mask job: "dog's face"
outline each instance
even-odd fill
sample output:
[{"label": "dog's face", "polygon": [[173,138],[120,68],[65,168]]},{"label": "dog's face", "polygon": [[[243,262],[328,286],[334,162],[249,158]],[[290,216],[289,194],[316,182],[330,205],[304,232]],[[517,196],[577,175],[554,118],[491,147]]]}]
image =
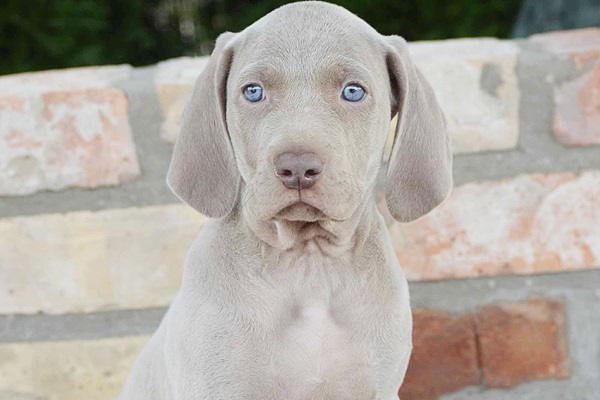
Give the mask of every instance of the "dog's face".
[{"label": "dog's face", "polygon": [[[348,219],[372,189],[379,168],[390,121],[390,82],[382,47],[374,38],[360,33],[352,23],[363,21],[340,20],[327,27],[319,27],[324,21],[315,8],[297,8],[293,19],[274,17],[248,29],[242,38],[232,43],[233,55],[227,83],[226,122],[236,160],[243,182],[241,197],[246,212],[258,219],[282,218],[308,220],[315,218]],[[316,24],[319,29],[307,30],[306,25]],[[380,52],[381,57],[373,57],[373,52]]]},{"label": "dog's face", "polygon": [[390,211],[398,220],[412,220],[428,212],[446,197],[451,187],[451,154],[443,116],[429,87],[410,62],[402,38],[381,36],[362,20],[340,7],[319,2],[289,4],[273,12],[238,34],[224,33],[219,39],[208,66],[199,79],[183,119],[181,135],[176,146],[168,180],[173,191],[198,210],[210,216],[225,216],[240,201],[246,215],[258,220],[284,219],[309,221],[322,220],[342,221],[350,218],[371,194],[380,164],[391,116],[401,113],[398,136],[404,136],[402,144],[395,142],[386,180],[386,195]]}]

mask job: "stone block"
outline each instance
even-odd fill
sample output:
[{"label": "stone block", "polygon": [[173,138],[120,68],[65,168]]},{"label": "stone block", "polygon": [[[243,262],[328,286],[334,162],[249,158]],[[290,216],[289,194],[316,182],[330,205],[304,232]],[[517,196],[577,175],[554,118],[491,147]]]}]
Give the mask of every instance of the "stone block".
[{"label": "stone block", "polygon": [[590,170],[577,175],[573,173],[559,173],[523,175],[508,179],[466,184],[455,188],[448,200],[425,217],[408,224],[392,223],[389,230],[398,259],[410,280],[429,280],[489,276],[511,274],[532,274],[596,268],[600,265],[600,171]]},{"label": "stone block", "polygon": [[96,212],[84,211],[61,214],[52,214],[0,219],[0,314],[31,314],[41,312],[52,314],[117,309],[129,309],[168,306],[179,288],[186,251],[206,219],[185,204],[175,204],[138,208],[110,209]]},{"label": "stone block", "polygon": [[129,123],[128,101],[123,91],[112,86],[111,82],[127,77],[131,70],[128,66],[98,67],[20,74],[0,78],[0,196],[25,195],[44,190],[60,190],[71,187],[88,188],[103,186],[113,186],[138,177],[141,173]]}]

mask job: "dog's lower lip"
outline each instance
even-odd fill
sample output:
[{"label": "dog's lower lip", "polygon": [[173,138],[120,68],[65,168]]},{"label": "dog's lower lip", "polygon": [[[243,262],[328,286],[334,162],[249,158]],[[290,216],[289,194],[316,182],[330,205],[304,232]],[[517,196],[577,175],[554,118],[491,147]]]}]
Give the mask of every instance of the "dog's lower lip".
[{"label": "dog's lower lip", "polygon": [[317,208],[309,204],[302,201],[298,201],[285,207],[276,214],[274,218],[291,221],[307,221],[312,222],[326,219],[325,214]]}]

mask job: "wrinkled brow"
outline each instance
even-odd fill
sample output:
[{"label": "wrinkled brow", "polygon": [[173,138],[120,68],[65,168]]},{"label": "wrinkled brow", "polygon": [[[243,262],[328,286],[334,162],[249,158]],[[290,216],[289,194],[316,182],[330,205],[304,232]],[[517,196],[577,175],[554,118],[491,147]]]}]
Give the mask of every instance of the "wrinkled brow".
[{"label": "wrinkled brow", "polygon": [[267,87],[277,87],[296,79],[303,79],[316,78],[317,81],[324,82],[333,82],[338,83],[348,81],[356,81],[365,84],[370,84],[373,80],[373,76],[369,69],[366,65],[363,65],[356,60],[348,57],[336,57],[335,59],[319,64],[307,65],[303,66],[297,65],[290,67],[289,63],[272,61],[270,62],[259,61],[245,66],[238,75],[237,84],[240,88],[251,83],[258,83]]},{"label": "wrinkled brow", "polygon": [[286,75],[284,65],[278,65],[273,63],[257,62],[245,66],[240,72],[237,81],[237,86],[242,87],[250,83],[259,83],[265,86],[270,87],[281,85],[285,80]]},{"label": "wrinkled brow", "polygon": [[338,57],[335,61],[321,67],[318,76],[323,78],[321,80],[325,78],[338,81],[354,81],[361,82],[365,84],[371,84],[374,78],[371,72],[367,66],[360,63],[356,60],[345,57]]}]

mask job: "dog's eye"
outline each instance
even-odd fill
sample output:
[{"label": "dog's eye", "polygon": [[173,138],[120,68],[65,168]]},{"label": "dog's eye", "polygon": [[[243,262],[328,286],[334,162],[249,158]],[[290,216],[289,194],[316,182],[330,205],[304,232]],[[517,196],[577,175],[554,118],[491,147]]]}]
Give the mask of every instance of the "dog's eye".
[{"label": "dog's eye", "polygon": [[365,90],[361,86],[354,84],[350,84],[345,87],[342,91],[342,98],[348,101],[353,102],[357,102],[363,99],[365,95]]},{"label": "dog's eye", "polygon": [[243,91],[245,97],[248,101],[253,102],[258,102],[262,100],[264,98],[263,89],[261,86],[255,84],[251,84],[251,85],[246,86]]}]

